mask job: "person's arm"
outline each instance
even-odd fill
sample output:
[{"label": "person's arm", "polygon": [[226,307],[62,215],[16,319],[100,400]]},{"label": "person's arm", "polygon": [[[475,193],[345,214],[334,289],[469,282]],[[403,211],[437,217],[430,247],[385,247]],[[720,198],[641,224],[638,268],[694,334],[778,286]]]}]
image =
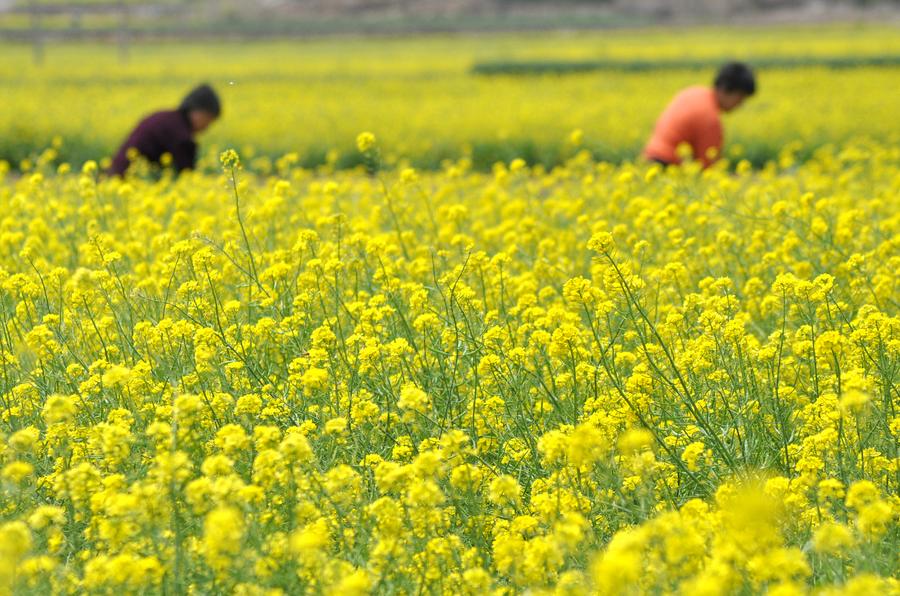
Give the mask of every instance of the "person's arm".
[{"label": "person's arm", "polygon": [[132,155],[129,154],[132,152],[141,152],[141,147],[147,145],[149,132],[146,123],[146,118],[135,127],[124,141],[113,158],[112,164],[109,169],[109,174],[117,176],[124,176],[130,165]]},{"label": "person's arm", "polygon": [[[717,117],[704,123],[698,130],[692,146],[694,154],[694,158],[702,163],[704,167],[709,167],[721,154],[723,143],[723,131],[721,122]],[[708,154],[711,149],[715,149],[715,157],[710,158]]]},{"label": "person's arm", "polygon": [[186,169],[194,169],[196,164],[197,144],[192,140],[184,140],[174,146],[171,152],[173,161],[173,165],[176,171],[180,172]]},{"label": "person's arm", "polygon": [[111,175],[120,177],[124,175],[129,165],[129,162],[126,155],[127,146],[123,146],[116,154],[114,157],[108,172]]}]

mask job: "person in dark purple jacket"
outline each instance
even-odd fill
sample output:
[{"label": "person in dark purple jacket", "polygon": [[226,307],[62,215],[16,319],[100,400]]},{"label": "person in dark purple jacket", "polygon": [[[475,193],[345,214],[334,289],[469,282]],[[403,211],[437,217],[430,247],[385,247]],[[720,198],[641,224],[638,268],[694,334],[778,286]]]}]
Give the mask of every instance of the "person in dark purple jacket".
[{"label": "person in dark purple jacket", "polygon": [[158,111],[143,119],[131,133],[120,147],[113,160],[109,172],[114,175],[123,176],[129,166],[129,153],[134,150],[149,162],[159,166],[163,154],[171,154],[173,168],[179,172],[186,169],[192,169],[196,166],[197,146],[193,136],[203,131],[221,115],[221,105],[218,95],[209,85],[203,84],[192,90],[183,100],[177,110]]}]

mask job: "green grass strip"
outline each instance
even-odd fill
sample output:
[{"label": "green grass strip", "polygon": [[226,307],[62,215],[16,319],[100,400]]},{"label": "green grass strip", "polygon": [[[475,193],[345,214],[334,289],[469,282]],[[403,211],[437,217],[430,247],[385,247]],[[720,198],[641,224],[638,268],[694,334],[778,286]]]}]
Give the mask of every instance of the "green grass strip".
[{"label": "green grass strip", "polygon": [[[614,71],[637,72],[672,70],[708,69],[720,66],[723,60],[710,59],[651,60],[500,60],[477,62],[471,68],[470,73],[478,75],[519,75],[523,76],[553,74],[560,75],[609,70]],[[900,66],[900,55],[874,55],[872,56],[815,56],[793,57],[764,57],[744,60],[758,69],[784,69],[817,67],[837,69],[865,67],[893,67]]]}]

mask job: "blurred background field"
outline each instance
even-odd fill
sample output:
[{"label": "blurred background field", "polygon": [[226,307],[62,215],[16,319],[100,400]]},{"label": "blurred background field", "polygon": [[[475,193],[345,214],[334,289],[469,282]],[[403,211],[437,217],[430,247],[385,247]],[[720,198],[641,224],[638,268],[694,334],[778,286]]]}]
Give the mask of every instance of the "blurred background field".
[{"label": "blurred background field", "polygon": [[[444,159],[470,158],[477,169],[518,157],[552,167],[582,147],[599,159],[619,162],[637,155],[660,111],[677,90],[692,83],[709,83],[719,62],[732,58],[758,64],[760,93],[741,110],[725,119],[729,156],[747,158],[758,165],[775,158],[787,147],[803,158],[820,146],[865,136],[890,145],[900,139],[900,38],[896,24],[677,26],[663,22],[650,27],[474,33],[296,37],[176,38],[133,37],[125,47],[91,36],[42,43],[38,58],[34,43],[5,41],[0,69],[5,108],[0,114],[0,157],[15,166],[54,145],[60,159],[77,163],[110,155],[139,118],[155,110],[174,106],[188,89],[202,80],[212,83],[223,95],[224,117],[200,141],[207,159],[226,147],[239,148],[244,156],[276,157],[291,152],[307,167],[330,163],[340,167],[355,166],[360,158],[352,143],[359,130],[370,130],[379,137],[387,162],[404,161],[421,168],[438,168]],[[580,148],[570,141],[575,130],[584,131]]]}]

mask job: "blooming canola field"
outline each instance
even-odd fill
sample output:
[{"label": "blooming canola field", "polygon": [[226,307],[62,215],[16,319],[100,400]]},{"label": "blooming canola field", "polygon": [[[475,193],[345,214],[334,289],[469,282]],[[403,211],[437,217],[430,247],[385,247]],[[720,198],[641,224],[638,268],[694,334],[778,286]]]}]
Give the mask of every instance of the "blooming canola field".
[{"label": "blooming canola field", "polygon": [[[7,108],[0,117],[0,594],[559,594],[900,594],[900,160],[898,67],[761,69],[759,94],[726,120],[726,158],[706,171],[695,164],[666,168],[634,159],[664,103],[682,86],[705,81],[712,74],[688,69],[481,77],[468,74],[473,61],[492,59],[661,59],[772,56],[876,56],[900,52],[895,27],[844,27],[547,34],[161,46],[135,44],[125,65],[92,44],[47,46],[44,65],[30,64],[27,47],[5,46],[0,72]],[[135,170],[123,180],[104,175],[104,160],[142,113],[172,105],[199,80],[210,80],[223,95],[224,116],[200,141],[205,154],[196,172]]]},{"label": "blooming canola field", "polygon": [[283,157],[261,176],[226,150],[218,172],[108,179],[90,161],[82,167],[39,165],[23,176],[4,171],[0,191],[0,593],[471,594],[623,594],[656,593],[888,594],[898,592],[900,375],[900,149],[873,142],[823,149],[801,164],[787,151],[761,171],[744,162],[710,168],[598,163],[582,150],[552,171],[516,160],[479,173],[464,159],[433,172],[379,167],[381,142],[367,132],[357,142],[368,169],[314,173]]}]

